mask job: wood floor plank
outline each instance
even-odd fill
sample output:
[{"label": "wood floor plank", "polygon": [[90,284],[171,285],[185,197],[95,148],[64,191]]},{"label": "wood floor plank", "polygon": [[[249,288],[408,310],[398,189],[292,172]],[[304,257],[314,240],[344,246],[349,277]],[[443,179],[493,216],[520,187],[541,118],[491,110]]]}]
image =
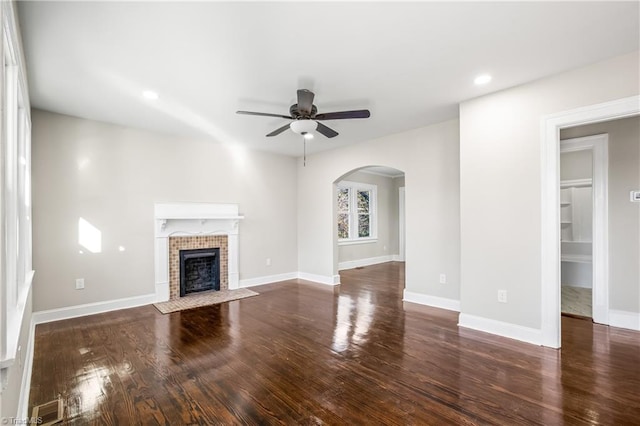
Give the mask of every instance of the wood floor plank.
[{"label": "wood floor plank", "polygon": [[62,396],[66,406],[64,424],[139,425],[235,424],[264,425],[373,424],[390,425],[639,424],[640,418],[640,333],[603,326],[563,316],[563,349],[558,351],[457,327],[457,313],[403,303],[404,264],[395,262],[340,272],[342,284],[336,288],[295,280],[255,288],[261,296],[164,315],[151,305],[37,326],[30,400],[31,406]]}]

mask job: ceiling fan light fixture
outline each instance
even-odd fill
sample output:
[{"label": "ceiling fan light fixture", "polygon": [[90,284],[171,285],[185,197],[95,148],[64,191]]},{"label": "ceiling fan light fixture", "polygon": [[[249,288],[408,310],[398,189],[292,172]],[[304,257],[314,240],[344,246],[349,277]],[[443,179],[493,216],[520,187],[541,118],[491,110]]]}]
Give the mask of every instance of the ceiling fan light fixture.
[{"label": "ceiling fan light fixture", "polygon": [[303,134],[302,132],[303,137],[307,140],[313,139],[314,137],[313,133],[308,132],[304,132]]},{"label": "ceiling fan light fixture", "polygon": [[317,129],[317,122],[313,120],[309,120],[305,119],[306,120],[299,120],[293,121],[290,125],[290,129],[294,132],[302,135],[306,138],[306,134],[311,134],[311,137],[313,137],[312,132]]}]

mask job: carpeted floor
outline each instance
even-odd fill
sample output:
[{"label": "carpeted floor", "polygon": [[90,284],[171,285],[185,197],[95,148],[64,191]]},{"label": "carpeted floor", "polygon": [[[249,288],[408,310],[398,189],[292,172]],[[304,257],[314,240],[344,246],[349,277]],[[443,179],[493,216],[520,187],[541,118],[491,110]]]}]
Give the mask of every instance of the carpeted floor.
[{"label": "carpeted floor", "polygon": [[563,285],[561,288],[561,312],[577,315],[588,317],[592,317],[592,288],[586,288],[567,286]]},{"label": "carpeted floor", "polygon": [[246,289],[236,289],[234,290],[208,291],[203,293],[193,294],[173,300],[154,304],[157,309],[164,314],[205,306],[231,301],[259,295],[259,293]]}]

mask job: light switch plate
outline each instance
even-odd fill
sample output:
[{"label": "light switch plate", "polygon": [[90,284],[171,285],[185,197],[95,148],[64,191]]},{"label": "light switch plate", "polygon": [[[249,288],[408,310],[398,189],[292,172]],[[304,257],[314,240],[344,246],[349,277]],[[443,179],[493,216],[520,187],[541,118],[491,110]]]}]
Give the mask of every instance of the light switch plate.
[{"label": "light switch plate", "polygon": [[630,201],[633,202],[640,202],[640,191],[630,191]]}]

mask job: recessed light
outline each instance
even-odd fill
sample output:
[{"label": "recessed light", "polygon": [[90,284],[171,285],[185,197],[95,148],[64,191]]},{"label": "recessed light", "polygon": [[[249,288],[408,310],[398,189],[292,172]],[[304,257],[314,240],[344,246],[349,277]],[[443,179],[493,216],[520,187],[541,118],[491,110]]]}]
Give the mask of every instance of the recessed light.
[{"label": "recessed light", "polygon": [[150,90],[147,90],[143,92],[143,96],[147,99],[154,100],[158,99],[159,95],[155,92]]},{"label": "recessed light", "polygon": [[487,74],[477,76],[474,80],[474,84],[479,85],[483,85],[489,83],[492,79],[492,77],[491,76]]}]

